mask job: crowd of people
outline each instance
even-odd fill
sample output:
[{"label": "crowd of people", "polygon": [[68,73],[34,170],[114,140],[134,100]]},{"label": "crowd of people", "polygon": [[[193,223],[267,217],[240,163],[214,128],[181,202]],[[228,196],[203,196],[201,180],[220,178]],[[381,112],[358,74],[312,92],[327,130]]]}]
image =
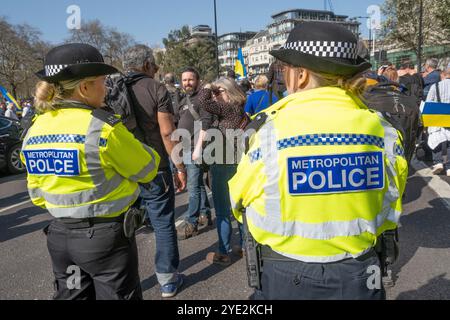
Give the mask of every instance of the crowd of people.
[{"label": "crowd of people", "polygon": [[[56,219],[46,231],[57,283],[57,298],[73,299],[80,298],[125,299],[142,298],[137,269],[137,250],[133,233],[126,242],[117,233],[117,223],[126,225],[128,209],[135,205],[145,209],[147,225],[154,229],[156,241],[155,267],[163,298],[175,297],[184,282],[183,275],[178,272],[180,259],[178,241],[197,236],[202,227],[213,226],[212,206],[206,188],[211,188],[218,240],[217,250],[204,256],[208,263],[229,266],[233,255],[240,258],[251,253],[245,250],[244,239],[249,231],[262,247],[261,252],[264,268],[255,297],[263,299],[290,298],[337,298],[382,299],[385,293],[381,288],[371,291],[366,288],[367,278],[354,277],[365,272],[362,268],[380,264],[374,249],[378,237],[397,228],[407,173],[407,164],[399,130],[368,109],[363,102],[363,93],[371,80],[380,83],[398,83],[402,94],[417,96],[417,108],[420,100],[436,101],[436,88],[440,87],[440,101],[450,103],[450,68],[440,74],[435,59],[427,60],[425,74],[418,74],[411,63],[404,62],[399,71],[388,62],[374,74],[369,71],[370,64],[356,53],[357,41],[350,31],[319,22],[299,24],[291,33],[286,45],[270,52],[277,60],[271,67],[268,75],[259,75],[252,84],[247,81],[236,81],[232,74],[207,84],[195,68],[187,66],[178,74],[165,74],[163,83],[154,78],[159,69],[150,47],[142,45],[133,46],[125,53],[123,74],[118,81],[107,77],[119,71],[105,64],[98,50],[88,45],[70,44],[55,48],[47,55],[36,95],[38,116],[24,141],[24,160],[27,164],[30,194],[34,203],[47,209]],[[34,152],[36,147],[56,150],[59,143],[67,143],[75,150],[66,150],[65,160],[82,153],[86,158],[77,164],[68,163],[63,176],[46,185],[49,170],[29,165],[46,154]],[[131,109],[123,113],[123,124],[109,112],[121,113],[102,101],[120,88]],[[68,276],[63,270],[72,264],[81,265],[85,282],[80,292],[64,286]],[[175,227],[175,194],[187,190],[189,199],[184,223]],[[243,152],[239,154],[239,143],[229,135],[229,131],[245,135],[244,130],[251,127],[256,131]],[[223,152],[215,151],[212,163],[205,160],[212,132],[216,132]],[[312,40],[322,43],[317,52],[305,53],[297,44]],[[233,216],[238,220],[239,237],[233,247]],[[345,44],[338,56],[330,43]],[[248,231],[243,229],[245,207],[248,215]],[[108,244],[113,248],[105,259],[102,251]],[[87,234],[75,247],[79,230]],[[338,283],[324,291],[319,283]],[[299,283],[311,280],[306,291]],[[111,222],[108,230],[99,227]],[[61,161],[55,158],[45,164]],[[435,133],[430,129],[430,141]],[[67,66],[60,70],[55,65]],[[47,127],[52,126],[50,137]]]},{"label": "crowd of people", "polygon": [[[400,84],[400,90],[405,94],[416,98],[418,104],[425,102],[433,102],[450,103],[450,64],[441,71],[438,67],[439,63],[438,59],[431,58],[426,60],[423,72],[419,73],[412,62],[406,61],[402,63],[399,69],[390,62],[386,62],[378,69],[378,80],[382,82],[390,82]],[[422,134],[418,139],[423,141],[430,156],[428,160],[432,160],[434,164],[431,171],[435,174],[440,174],[443,172],[450,177],[450,163],[448,163],[447,146],[447,141],[450,141],[450,132],[448,128],[428,127],[430,128],[423,128]],[[437,95],[437,86],[441,95]]]},{"label": "crowd of people", "polygon": [[6,101],[1,101],[0,104],[0,115],[18,121],[23,118],[24,118],[29,114],[34,112],[33,105],[32,101],[28,100],[21,100],[20,103],[22,109],[20,110],[16,107],[14,103]]}]

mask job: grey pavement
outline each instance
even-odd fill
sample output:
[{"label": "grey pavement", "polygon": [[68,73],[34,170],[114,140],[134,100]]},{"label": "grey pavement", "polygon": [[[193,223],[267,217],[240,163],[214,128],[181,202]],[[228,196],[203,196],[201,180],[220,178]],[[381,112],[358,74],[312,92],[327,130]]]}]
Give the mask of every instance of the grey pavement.
[{"label": "grey pavement", "polygon": [[[395,287],[388,290],[388,298],[393,300],[398,299],[450,299],[450,210],[447,206],[450,202],[450,179],[428,176],[427,168],[416,163],[415,167],[416,171],[409,179],[400,231],[400,257],[393,270],[397,282]],[[46,245],[46,240],[42,230],[51,219],[45,211],[32,205],[27,198],[25,176],[0,176],[0,299],[39,300],[51,299],[53,293],[51,264]],[[181,259],[180,270],[186,277],[183,289],[175,299],[192,300],[246,300],[253,293],[248,287],[244,260],[233,256],[233,264],[227,268],[209,265],[205,260],[207,253],[215,250],[217,246],[217,234],[215,228],[211,227],[202,230],[198,237],[179,242]],[[138,232],[137,238],[140,257],[140,273],[145,299],[154,300],[161,299],[153,267],[155,244],[154,235],[149,229],[143,229]],[[187,194],[177,195],[177,216],[179,220],[186,208]],[[233,241],[237,242],[237,229],[235,225]],[[430,188],[430,184],[437,189],[438,194]]]}]

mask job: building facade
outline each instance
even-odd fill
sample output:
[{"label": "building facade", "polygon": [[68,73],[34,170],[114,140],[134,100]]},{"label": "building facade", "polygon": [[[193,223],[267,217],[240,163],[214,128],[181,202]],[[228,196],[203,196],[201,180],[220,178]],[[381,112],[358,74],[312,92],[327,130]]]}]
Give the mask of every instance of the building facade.
[{"label": "building facade", "polygon": [[254,76],[267,73],[269,69],[269,65],[271,60],[269,52],[270,48],[269,35],[267,30],[263,30],[258,33],[251,39],[247,41],[246,45],[243,49],[243,53],[245,62],[248,69],[249,78],[252,78]]},{"label": "building facade", "polygon": [[243,50],[245,61],[250,74],[253,76],[266,73],[274,59],[269,53],[272,50],[276,49],[285,44],[289,34],[296,25],[303,21],[321,21],[339,24],[344,26],[353,32],[359,39],[359,28],[360,24],[358,21],[351,19],[344,15],[337,15],[331,11],[300,9],[282,11],[272,16],[272,22],[268,25],[266,30],[262,31],[255,35],[252,39],[248,40]]},{"label": "building facade", "polygon": [[244,32],[228,33],[223,35],[218,38],[218,42],[219,60],[221,67],[226,70],[234,70],[235,63],[238,55],[239,48],[244,48],[247,41],[255,36],[257,32],[252,32]]},{"label": "building facade", "polygon": [[200,41],[214,41],[215,39],[215,35],[212,31],[211,27],[207,25],[196,25],[198,26],[191,27],[190,31],[191,33],[191,37],[188,41],[188,44],[194,44],[199,42]]},{"label": "building facade", "polygon": [[277,46],[284,45],[291,30],[298,24],[303,21],[318,21],[334,23],[345,26],[347,28],[355,34],[355,36],[359,38],[359,30],[360,22],[353,20],[348,20],[348,16],[342,15],[337,15],[331,11],[302,9],[291,10],[283,11],[272,16],[273,21],[268,26],[269,37],[272,48]]}]

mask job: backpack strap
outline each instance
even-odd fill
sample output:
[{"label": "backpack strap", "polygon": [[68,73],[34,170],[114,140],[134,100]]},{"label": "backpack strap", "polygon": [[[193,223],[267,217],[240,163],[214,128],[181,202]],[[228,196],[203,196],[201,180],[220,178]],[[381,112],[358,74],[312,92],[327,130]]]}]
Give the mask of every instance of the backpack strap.
[{"label": "backpack strap", "polygon": [[[259,108],[261,105],[261,104],[263,101],[267,93],[268,92],[264,92],[264,93],[260,99],[257,106],[256,110],[259,110]],[[269,99],[270,101],[270,96]]]},{"label": "backpack strap", "polygon": [[264,125],[268,117],[268,115],[264,112],[262,112],[257,115],[248,125],[245,129],[244,139],[245,147],[245,153],[249,153],[248,152],[250,148],[250,140],[252,136],[258,132],[260,128]]},{"label": "backpack strap", "polygon": [[201,118],[199,114],[198,114],[194,108],[194,106],[191,101],[189,97],[189,96],[186,95],[187,104],[189,111],[194,119],[195,121],[199,121]]},{"label": "backpack strap", "polygon": [[437,102],[441,103],[442,102],[441,97],[439,85],[442,82],[439,82],[435,84],[436,88],[436,90]]}]

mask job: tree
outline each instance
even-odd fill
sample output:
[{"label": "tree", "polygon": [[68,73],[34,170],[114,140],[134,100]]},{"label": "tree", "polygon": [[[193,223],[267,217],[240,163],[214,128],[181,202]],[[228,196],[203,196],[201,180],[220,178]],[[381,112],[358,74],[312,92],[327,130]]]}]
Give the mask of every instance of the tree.
[{"label": "tree", "polygon": [[37,79],[33,74],[42,68],[42,51],[44,51],[49,47],[46,43],[40,40],[41,35],[39,31],[25,24],[16,26],[12,25],[4,18],[0,18],[0,81],[6,84],[14,97],[29,95],[33,86]]},{"label": "tree", "polygon": [[[382,10],[386,18],[383,26],[385,42],[397,44],[404,49],[414,51],[418,57],[419,53],[419,19],[420,1],[414,0],[386,0],[383,6]],[[423,0],[423,45],[434,45],[450,40],[450,0]]]},{"label": "tree", "polygon": [[164,73],[172,72],[178,75],[182,69],[188,66],[195,67],[199,72],[202,79],[208,82],[214,80],[216,77],[215,43],[212,39],[196,38],[192,37],[188,26],[184,26],[178,30],[173,30],[169,33],[168,37],[163,39],[163,44],[165,45],[166,51],[164,55],[159,54],[157,58],[160,62]]},{"label": "tree", "polygon": [[78,29],[71,30],[71,36],[66,42],[76,42],[89,44],[97,48],[105,58],[106,62],[111,64],[120,69],[123,67],[123,60],[126,50],[136,43],[131,35],[117,31],[116,29],[105,26],[98,20],[95,20],[82,24],[81,29],[77,30]]}]

